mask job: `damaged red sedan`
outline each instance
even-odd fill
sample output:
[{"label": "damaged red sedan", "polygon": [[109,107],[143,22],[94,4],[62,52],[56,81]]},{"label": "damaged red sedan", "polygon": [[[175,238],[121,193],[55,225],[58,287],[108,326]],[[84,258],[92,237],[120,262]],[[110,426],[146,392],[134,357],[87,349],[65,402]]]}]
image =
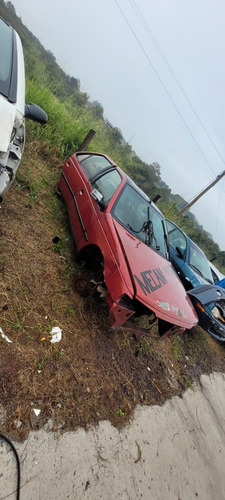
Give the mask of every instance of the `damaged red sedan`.
[{"label": "damaged red sedan", "polygon": [[[150,324],[158,321],[158,335],[169,335],[175,333],[182,333],[185,329],[189,329],[197,324],[198,319],[190,300],[186,293],[169,260],[167,230],[164,217],[155,205],[141,189],[106,155],[87,152],[76,152],[65,162],[59,182],[58,188],[66,203],[76,244],[77,259],[102,270],[102,283],[98,283],[96,289],[106,301],[109,307],[110,323],[111,327],[119,327],[133,316],[149,315]],[[88,287],[78,278],[76,286],[84,294]]]}]

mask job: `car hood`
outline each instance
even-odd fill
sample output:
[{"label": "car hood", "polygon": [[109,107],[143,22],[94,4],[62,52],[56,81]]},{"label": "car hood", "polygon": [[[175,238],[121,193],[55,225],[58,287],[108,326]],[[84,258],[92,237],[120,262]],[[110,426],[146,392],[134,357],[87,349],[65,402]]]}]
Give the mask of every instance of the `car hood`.
[{"label": "car hood", "polygon": [[198,320],[197,316],[189,298],[184,288],[174,270],[172,264],[151,248],[131,234],[122,226],[118,222],[114,220],[114,224],[125,256],[133,284],[136,299],[155,313],[157,317],[176,325],[186,328],[191,328],[197,324]]},{"label": "car hood", "polygon": [[188,295],[195,298],[196,299],[204,306],[212,303],[215,302],[219,303],[220,299],[221,300],[225,301],[225,290],[219,286],[217,285],[206,284],[193,289],[189,291],[188,290]]},{"label": "car hood", "polygon": [[16,115],[16,107],[12,104],[7,101],[4,97],[0,95],[0,151],[6,153],[8,149],[10,142]]}]

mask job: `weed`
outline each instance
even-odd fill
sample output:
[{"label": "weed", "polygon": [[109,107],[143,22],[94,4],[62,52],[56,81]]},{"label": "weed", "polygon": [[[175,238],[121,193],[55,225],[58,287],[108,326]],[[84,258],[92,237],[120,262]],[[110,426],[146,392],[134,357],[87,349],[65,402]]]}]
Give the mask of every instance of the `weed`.
[{"label": "weed", "polygon": [[2,262],[2,263],[7,261],[9,257],[7,255],[3,254],[1,255],[0,256],[0,262]]},{"label": "weed", "polygon": [[121,342],[121,344],[125,346],[125,345],[130,344],[130,338],[128,336],[124,336]]},{"label": "weed", "polygon": [[59,241],[53,245],[52,250],[57,253],[58,253],[63,257],[65,257],[67,254],[67,248],[68,238],[64,238],[66,239],[59,239]]},{"label": "weed", "polygon": [[56,352],[56,354],[59,359],[63,357],[65,353],[64,352],[63,350],[57,349]]},{"label": "weed", "polygon": [[181,338],[177,335],[178,336],[174,336],[172,340],[172,353],[175,360],[177,360],[179,357],[181,353],[182,349],[181,342]]},{"label": "weed", "polygon": [[39,180],[39,184],[41,188],[47,188],[48,187],[48,183],[44,178],[40,178]]},{"label": "weed", "polygon": [[22,324],[18,321],[14,324],[12,324],[12,327],[17,330],[18,329],[19,330],[23,330],[23,328]]},{"label": "weed", "polygon": [[188,388],[192,386],[193,384],[193,382],[188,375],[184,375],[185,387]]},{"label": "weed", "polygon": [[121,416],[124,416],[125,414],[125,412],[120,409],[118,409],[117,414]]},{"label": "weed", "polygon": [[44,364],[47,360],[47,358],[48,358],[50,354],[50,350],[48,350],[42,358],[41,360],[36,363],[36,368],[39,370],[43,370],[44,366]]},{"label": "weed", "polygon": [[54,199],[53,204],[52,202],[53,210],[55,215],[59,215],[58,214],[61,210],[62,208],[59,203],[57,199]]},{"label": "weed", "polygon": [[137,345],[136,347],[138,351],[141,351],[145,353],[146,354],[148,354],[152,352],[152,348],[153,349],[151,344],[150,344],[144,337]]},{"label": "weed", "polygon": [[66,309],[66,310],[69,315],[73,315],[74,313],[74,308],[70,305],[68,305]]},{"label": "weed", "polygon": [[174,347],[172,350],[173,356],[175,360],[177,360],[179,356],[179,349],[176,348],[178,347]]}]

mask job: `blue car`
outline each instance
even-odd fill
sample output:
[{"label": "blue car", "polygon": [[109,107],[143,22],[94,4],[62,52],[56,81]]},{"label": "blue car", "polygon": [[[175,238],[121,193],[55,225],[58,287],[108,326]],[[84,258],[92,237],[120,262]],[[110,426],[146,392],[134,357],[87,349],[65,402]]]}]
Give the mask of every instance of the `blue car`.
[{"label": "blue car", "polygon": [[216,284],[221,287],[225,289],[225,278],[223,278],[223,279],[217,282]]},{"label": "blue car", "polygon": [[175,224],[167,219],[167,224],[170,254],[170,259],[183,285],[191,299],[197,313],[199,320],[199,325],[213,337],[221,341],[225,342],[225,290],[214,283],[212,272],[208,261],[203,251]]}]

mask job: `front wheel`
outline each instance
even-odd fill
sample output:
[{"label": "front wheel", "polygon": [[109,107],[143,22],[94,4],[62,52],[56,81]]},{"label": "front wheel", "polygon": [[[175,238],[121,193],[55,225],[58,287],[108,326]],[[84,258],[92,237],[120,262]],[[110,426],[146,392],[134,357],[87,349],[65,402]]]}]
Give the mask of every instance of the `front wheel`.
[{"label": "front wheel", "polygon": [[91,284],[89,280],[86,276],[82,275],[78,275],[73,278],[73,282],[72,286],[74,291],[80,296],[82,297],[86,297],[90,295],[92,292],[92,288]]}]

